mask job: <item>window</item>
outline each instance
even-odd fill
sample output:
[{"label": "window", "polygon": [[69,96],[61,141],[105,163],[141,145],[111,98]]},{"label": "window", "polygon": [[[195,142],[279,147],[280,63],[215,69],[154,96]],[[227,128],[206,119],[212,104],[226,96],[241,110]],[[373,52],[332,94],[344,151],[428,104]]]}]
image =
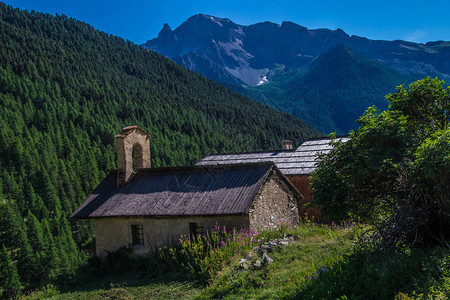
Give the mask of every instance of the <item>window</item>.
[{"label": "window", "polygon": [[204,224],[202,223],[189,223],[190,227],[190,235],[194,237],[195,237],[199,235],[203,235],[204,233]]},{"label": "window", "polygon": [[132,240],[132,244],[133,246],[140,245],[144,245],[144,238],[143,229],[143,225],[131,225]]}]

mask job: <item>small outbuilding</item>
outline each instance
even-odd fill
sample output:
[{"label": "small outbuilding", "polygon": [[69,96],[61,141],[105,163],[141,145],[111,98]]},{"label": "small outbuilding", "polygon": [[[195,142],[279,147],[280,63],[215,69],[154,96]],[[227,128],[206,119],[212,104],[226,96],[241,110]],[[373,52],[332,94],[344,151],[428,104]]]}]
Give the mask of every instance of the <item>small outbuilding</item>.
[{"label": "small outbuilding", "polygon": [[148,144],[148,135],[137,126],[124,128],[117,137],[118,157],[118,170],[111,172],[71,216],[78,218],[93,218],[95,223],[96,245],[96,254],[101,257],[124,246],[131,246],[134,255],[143,255],[162,246],[176,242],[183,235],[195,235],[202,234],[216,226],[257,229],[282,221],[297,225],[298,221],[297,204],[303,197],[273,162],[228,164],[165,168],[150,168],[150,148]]},{"label": "small outbuilding", "polygon": [[[291,141],[282,140],[282,150],[236,153],[214,154],[206,157],[196,164],[198,166],[203,166],[227,164],[241,164],[252,163],[273,162],[286,177],[296,188],[302,194],[303,198],[298,204],[299,217],[303,218],[308,217],[320,222],[320,212],[316,209],[305,207],[305,204],[312,202],[313,195],[310,186],[309,174],[315,170],[319,161],[319,155],[329,153],[333,148],[330,138],[324,137],[319,138],[314,138],[307,141],[302,144],[296,149],[293,148]],[[341,136],[333,140],[335,141],[346,142],[349,137]]]}]

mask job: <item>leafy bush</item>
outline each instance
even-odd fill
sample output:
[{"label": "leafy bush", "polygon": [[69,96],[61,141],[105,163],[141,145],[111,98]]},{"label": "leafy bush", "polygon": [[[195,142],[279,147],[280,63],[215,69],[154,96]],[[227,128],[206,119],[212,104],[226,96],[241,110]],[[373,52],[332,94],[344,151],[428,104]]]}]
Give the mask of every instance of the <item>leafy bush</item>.
[{"label": "leafy bush", "polygon": [[299,289],[294,298],[299,299],[394,299],[441,299],[447,299],[450,294],[450,272],[449,249],[437,247],[432,249],[408,251],[400,252],[358,251],[332,266],[323,272],[319,272],[318,276]]},{"label": "leafy bush", "polygon": [[357,121],[362,125],[359,129],[350,133],[350,140],[345,143],[336,142],[334,150],[323,157],[317,169],[312,175],[312,187],[314,191],[313,204],[321,209],[322,214],[332,219],[353,219],[365,221],[373,225],[374,232],[368,243],[377,242],[381,248],[399,248],[411,246],[423,246],[447,243],[450,238],[450,203],[449,199],[450,165],[450,132],[448,127],[450,115],[450,88],[443,88],[444,82],[427,78],[413,83],[407,90],[402,86],[398,87],[397,93],[386,96],[390,103],[389,110],[381,113],[372,107]]}]

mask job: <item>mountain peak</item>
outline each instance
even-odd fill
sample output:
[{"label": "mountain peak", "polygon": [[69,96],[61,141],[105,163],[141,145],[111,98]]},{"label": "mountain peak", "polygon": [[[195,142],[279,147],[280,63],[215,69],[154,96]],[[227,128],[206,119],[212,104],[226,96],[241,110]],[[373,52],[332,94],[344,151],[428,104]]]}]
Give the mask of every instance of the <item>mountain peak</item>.
[{"label": "mountain peak", "polygon": [[202,23],[206,23],[206,24],[210,23],[214,23],[222,27],[225,23],[233,23],[232,21],[226,18],[221,18],[205,14],[196,14],[186,20],[185,24]]},{"label": "mountain peak", "polygon": [[160,38],[164,36],[173,32],[171,28],[168,23],[165,23],[162,28],[158,35],[158,38]]}]

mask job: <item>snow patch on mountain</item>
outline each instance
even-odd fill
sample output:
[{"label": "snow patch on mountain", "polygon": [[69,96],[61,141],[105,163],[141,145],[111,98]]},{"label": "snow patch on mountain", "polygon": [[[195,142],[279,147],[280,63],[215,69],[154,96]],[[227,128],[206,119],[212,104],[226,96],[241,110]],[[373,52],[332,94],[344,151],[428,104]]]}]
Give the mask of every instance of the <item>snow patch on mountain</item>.
[{"label": "snow patch on mountain", "polygon": [[228,67],[225,68],[227,72],[238,78],[248,85],[254,86],[262,84],[268,82],[266,75],[270,72],[268,68],[260,69],[255,69],[247,66],[247,67],[230,68]]},{"label": "snow patch on mountain", "polygon": [[268,81],[267,76],[263,76],[261,80],[256,84],[258,86],[269,82],[269,79]]}]

